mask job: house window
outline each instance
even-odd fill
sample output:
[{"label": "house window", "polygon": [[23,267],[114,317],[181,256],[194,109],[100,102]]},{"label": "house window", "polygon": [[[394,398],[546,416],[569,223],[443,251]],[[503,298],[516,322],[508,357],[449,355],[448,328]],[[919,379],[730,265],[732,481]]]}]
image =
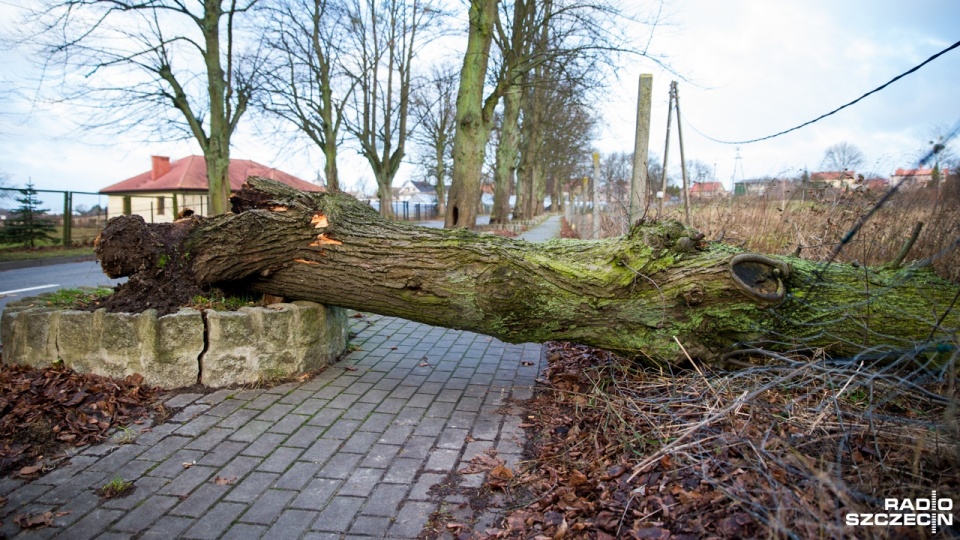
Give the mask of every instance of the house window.
[{"label": "house window", "polygon": [[164,215],[165,211],[165,197],[160,196],[162,197],[157,197],[157,206],[156,204],[157,211],[157,215]]}]

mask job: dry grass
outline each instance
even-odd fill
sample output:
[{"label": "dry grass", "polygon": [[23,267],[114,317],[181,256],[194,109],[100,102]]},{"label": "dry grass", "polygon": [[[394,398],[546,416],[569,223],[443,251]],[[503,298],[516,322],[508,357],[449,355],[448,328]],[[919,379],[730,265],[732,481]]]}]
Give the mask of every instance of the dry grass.
[{"label": "dry grass", "polygon": [[[789,192],[785,197],[761,196],[744,196],[691,202],[691,225],[705,234],[707,238],[742,247],[746,250],[770,254],[790,255],[797,254],[806,259],[818,261],[826,260],[842,240],[875,205],[884,193],[867,190],[843,192],[838,190],[826,190]],[[960,282],[960,251],[955,244],[960,238],[960,196],[945,196],[938,201],[935,193],[928,190],[899,191],[867,220],[856,234],[852,236],[837,257],[838,262],[856,262],[871,266],[889,263],[896,258],[917,223],[923,223],[923,228],[905,260],[910,261],[930,259],[936,271],[945,278]],[[601,236],[615,236],[626,233],[628,225],[624,204],[614,203],[601,218]],[[592,227],[591,214],[571,214],[569,217],[585,239],[590,237]],[[662,215],[657,217],[655,208],[648,214],[652,217],[684,220],[682,205],[666,206]]]}]

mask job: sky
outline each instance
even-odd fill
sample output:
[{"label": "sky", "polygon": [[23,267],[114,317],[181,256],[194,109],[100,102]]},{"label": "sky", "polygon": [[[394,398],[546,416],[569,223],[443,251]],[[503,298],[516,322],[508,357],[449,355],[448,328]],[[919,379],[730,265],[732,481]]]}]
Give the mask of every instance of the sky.
[{"label": "sky", "polygon": [[[624,57],[596,107],[602,118],[595,149],[603,153],[633,151],[639,74],[653,74],[650,151],[663,156],[670,80],[678,81],[685,155],[713,166],[716,178],[730,188],[734,179],[780,176],[796,177],[804,170],[819,171],[826,148],[844,141],[858,147],[866,156],[865,172],[887,176],[899,167],[912,168],[938,131],[946,132],[960,121],[960,49],[954,50],[862,102],[803,129],[767,141],[736,145],[715,143],[708,138],[733,141],[763,137],[802,124],[861,96],[960,40],[960,3],[950,0],[907,2],[896,0],[781,0],[773,3],[750,0],[666,0],[651,40],[649,25],[623,25],[638,43],[671,69],[639,56]],[[201,152],[194,141],[145,144],[136,134],[80,133],[75,128],[77,119],[69,105],[47,106],[32,103],[28,97],[0,96],[0,170],[16,188],[31,180],[37,188],[93,192],[149,169],[151,154],[177,158]],[[302,141],[276,140],[258,133],[252,122],[245,122],[233,140],[232,157],[259,161],[311,181],[323,167],[321,154]],[[29,96],[31,69],[21,50],[0,48],[0,90],[18,86]],[[353,150],[342,151],[338,164],[346,187],[374,186],[370,170]],[[0,0],[0,31],[7,32],[16,22],[22,6],[33,5],[32,0]],[[676,117],[671,131],[669,171],[680,171]],[[623,2],[653,13],[660,3]],[[413,173],[410,165],[401,168],[400,179]]]}]

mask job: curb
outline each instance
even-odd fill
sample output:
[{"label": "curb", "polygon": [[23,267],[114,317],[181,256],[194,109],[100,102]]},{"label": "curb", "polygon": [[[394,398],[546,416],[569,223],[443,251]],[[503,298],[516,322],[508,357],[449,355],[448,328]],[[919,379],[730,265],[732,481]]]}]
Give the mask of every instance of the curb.
[{"label": "curb", "polygon": [[43,266],[47,266],[79,262],[93,261],[96,260],[96,256],[92,254],[90,255],[84,255],[65,257],[56,257],[37,259],[30,259],[18,261],[14,261],[0,262],[0,271],[19,269]]}]

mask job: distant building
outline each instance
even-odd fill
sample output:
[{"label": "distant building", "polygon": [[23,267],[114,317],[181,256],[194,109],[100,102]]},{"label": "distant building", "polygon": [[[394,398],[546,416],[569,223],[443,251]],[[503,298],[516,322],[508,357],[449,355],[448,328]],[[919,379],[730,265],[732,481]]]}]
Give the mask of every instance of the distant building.
[{"label": "distant building", "polygon": [[816,186],[821,187],[830,187],[838,189],[844,189],[853,188],[856,180],[856,174],[852,171],[845,170],[843,171],[833,171],[815,172],[810,175],[810,182]]},{"label": "distant building", "polygon": [[[100,193],[108,195],[108,218],[124,214],[139,214],[148,222],[170,222],[174,220],[178,211],[189,208],[201,216],[209,211],[208,183],[206,162],[203,156],[191,155],[172,162],[165,156],[153,156],[150,170],[120,182],[101,189]],[[231,192],[238,191],[249,176],[260,176],[276,180],[303,191],[322,192],[324,188],[279,170],[248,160],[231,159],[228,172]]]},{"label": "distant building", "polygon": [[934,182],[934,177],[938,175],[940,180],[946,179],[950,174],[949,167],[938,171],[934,168],[924,169],[900,169],[898,168],[890,178],[890,183],[894,185],[900,185],[900,189],[917,189],[927,187]]},{"label": "distant building", "polygon": [[689,189],[690,198],[698,198],[705,199],[722,197],[726,195],[726,191],[723,186],[722,183],[717,181],[718,182],[694,182],[692,186]]},{"label": "distant building", "polygon": [[766,178],[761,178],[734,182],[734,195],[739,196],[766,196],[778,198],[787,197],[794,187],[792,181],[784,179]]}]

